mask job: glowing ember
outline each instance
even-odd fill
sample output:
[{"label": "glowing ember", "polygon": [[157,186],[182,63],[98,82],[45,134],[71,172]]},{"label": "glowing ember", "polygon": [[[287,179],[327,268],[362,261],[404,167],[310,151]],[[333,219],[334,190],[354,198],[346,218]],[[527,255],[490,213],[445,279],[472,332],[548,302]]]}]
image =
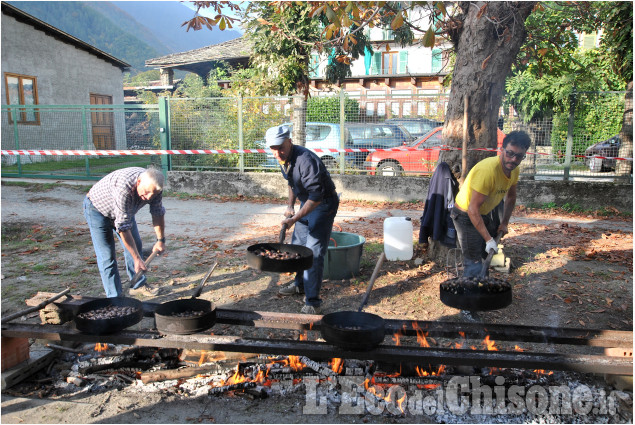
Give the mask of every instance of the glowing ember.
[{"label": "glowing ember", "polygon": [[338,374],[342,373],[344,361],[340,358],[333,358],[331,362],[329,362],[333,371]]},{"label": "glowing ember", "polygon": [[307,334],[305,331],[304,333],[299,335],[299,339],[300,341],[304,341],[307,340]]},{"label": "glowing ember", "polygon": [[94,350],[98,352],[106,351],[108,348],[108,344],[106,344],[96,343]]},{"label": "glowing ember", "polygon": [[526,350],[522,348],[517,345],[515,345],[514,350],[517,351],[522,352]]}]

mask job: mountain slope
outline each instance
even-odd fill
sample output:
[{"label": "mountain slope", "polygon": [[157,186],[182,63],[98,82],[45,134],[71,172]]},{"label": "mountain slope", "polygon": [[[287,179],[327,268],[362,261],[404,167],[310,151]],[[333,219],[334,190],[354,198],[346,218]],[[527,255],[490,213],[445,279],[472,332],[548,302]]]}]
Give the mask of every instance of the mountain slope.
[{"label": "mountain slope", "polygon": [[160,56],[166,51],[165,46],[160,50],[147,44],[122,28],[90,6],[90,2],[38,1],[11,1],[9,3],[29,14],[55,27],[120,59],[125,61],[131,65],[131,74],[146,71],[145,60],[149,58]]},{"label": "mountain slope", "polygon": [[173,1],[106,2],[76,1],[8,1],[12,5],[37,18],[130,64],[131,75],[150,70],[145,65],[146,60],[173,53],[195,49],[240,37],[240,32],[228,30],[222,32],[216,28],[212,31],[206,29],[186,32],[185,27],[181,27],[182,23],[194,16],[194,12],[182,3]]},{"label": "mountain slope", "polygon": [[240,37],[242,33],[232,30],[220,31],[217,27],[210,31],[206,28],[198,31],[190,30],[186,32],[186,27],[180,26],[186,21],[194,17],[194,12],[182,3],[173,1],[114,1],[106,3],[112,4],[132,16],[141,24],[150,29],[161,42],[170,48],[171,52],[181,52],[219,43]]}]

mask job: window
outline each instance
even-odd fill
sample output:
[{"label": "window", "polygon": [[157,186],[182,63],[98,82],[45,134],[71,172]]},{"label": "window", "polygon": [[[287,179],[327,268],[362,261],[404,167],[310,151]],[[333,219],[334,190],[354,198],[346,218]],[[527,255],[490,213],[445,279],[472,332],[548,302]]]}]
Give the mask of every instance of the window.
[{"label": "window", "polygon": [[[7,100],[7,105],[38,105],[37,92],[37,88],[36,77],[14,74],[5,73],[5,84]],[[39,112],[35,109],[21,109],[17,118],[17,123],[28,124],[39,124]],[[11,114],[9,114],[9,122],[12,122]]]},{"label": "window", "polygon": [[366,103],[366,116],[373,116],[374,114],[374,103]]}]

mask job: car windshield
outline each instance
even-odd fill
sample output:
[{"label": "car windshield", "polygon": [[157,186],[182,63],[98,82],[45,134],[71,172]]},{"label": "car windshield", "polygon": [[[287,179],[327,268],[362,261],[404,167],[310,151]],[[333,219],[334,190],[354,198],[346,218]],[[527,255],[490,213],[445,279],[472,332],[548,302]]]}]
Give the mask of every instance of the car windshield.
[{"label": "car windshield", "polygon": [[[435,129],[432,130],[424,135],[414,140],[409,146],[412,147],[416,146],[418,144],[424,139],[425,139],[430,136],[437,130]],[[436,143],[435,145],[437,145]]]}]

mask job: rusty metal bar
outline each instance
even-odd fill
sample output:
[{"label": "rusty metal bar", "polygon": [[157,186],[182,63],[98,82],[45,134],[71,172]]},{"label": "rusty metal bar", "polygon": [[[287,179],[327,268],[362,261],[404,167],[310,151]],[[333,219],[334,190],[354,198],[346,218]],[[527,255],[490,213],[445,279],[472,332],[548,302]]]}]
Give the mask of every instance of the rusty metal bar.
[{"label": "rusty metal bar", "polygon": [[[431,337],[478,339],[482,339],[487,335],[495,341],[511,341],[592,346],[601,347],[633,347],[633,332],[593,329],[542,327],[515,325],[472,323],[385,319],[386,334],[391,335],[398,332],[407,336],[417,336],[417,330]],[[309,330],[319,331],[321,315],[313,315],[259,311],[248,311],[217,308],[217,323],[304,331]],[[74,296],[61,302],[54,303],[59,307],[75,314],[80,305],[97,298]],[[153,317],[155,309],[161,304],[148,302],[143,302],[145,317]]]},{"label": "rusty metal bar", "polygon": [[201,334],[191,335],[174,335],[162,336],[152,331],[124,331],[114,334],[102,336],[83,334],[64,325],[26,325],[9,323],[2,325],[2,336],[11,337],[24,337],[63,341],[98,342],[103,343],[124,344],[162,348],[184,348],[217,351],[249,352],[268,354],[287,354],[302,355],[317,359],[328,359],[336,357],[393,362],[409,362],[421,364],[436,364],[499,367],[573,371],[585,373],[603,373],[627,375],[633,375],[632,357],[609,357],[605,356],[527,352],[521,352],[470,350],[381,345],[374,350],[357,352],[347,351],[323,342],[244,338],[233,336],[221,336]]}]

